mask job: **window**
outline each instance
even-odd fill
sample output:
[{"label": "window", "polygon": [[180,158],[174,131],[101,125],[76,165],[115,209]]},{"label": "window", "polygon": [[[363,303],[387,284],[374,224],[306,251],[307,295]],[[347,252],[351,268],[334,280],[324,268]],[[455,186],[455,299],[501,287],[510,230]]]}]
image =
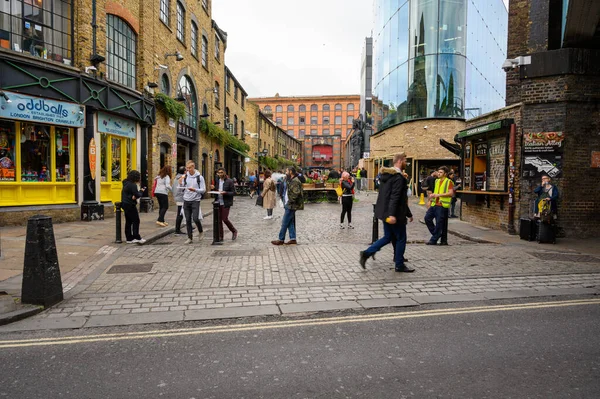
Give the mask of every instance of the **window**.
[{"label": "window", "polygon": [[169,6],[170,1],[168,0],[160,0],[160,20],[168,26],[169,25],[169,21],[170,5]]},{"label": "window", "polygon": [[136,35],[126,22],[120,18],[108,13],[106,30],[107,34],[107,78],[114,81],[135,89],[136,73]]},{"label": "window", "polygon": [[215,90],[214,95],[215,107],[220,108],[220,87],[219,83],[215,81],[215,87],[214,85]]},{"label": "window", "polygon": [[163,73],[161,79],[161,92],[167,95],[169,95],[170,91],[170,84],[168,75],[165,73]]},{"label": "window", "polygon": [[277,105],[276,108],[276,112],[282,112],[283,110],[283,109],[281,105]]},{"label": "window", "polygon": [[356,108],[354,108],[354,104],[349,103],[348,105],[347,103],[347,109],[348,111],[352,111]]},{"label": "window", "polygon": [[186,116],[181,122],[190,127],[195,128],[197,127],[197,119],[198,115],[197,102],[197,98],[194,86],[190,78],[186,74],[179,79],[178,96],[179,96],[185,99],[184,103],[186,110]]},{"label": "window", "polygon": [[220,62],[220,40],[218,36],[219,35],[215,35],[215,54],[214,54],[216,59]]},{"label": "window", "polygon": [[287,134],[291,136],[295,135],[294,134],[294,130],[293,129],[289,129],[288,131],[287,129]]},{"label": "window", "polygon": [[342,123],[342,117],[340,116],[335,116],[335,124],[337,125]]},{"label": "window", "polygon": [[316,135],[317,133],[317,129],[311,129],[310,132],[311,135]]},{"label": "window", "polygon": [[233,131],[234,136],[237,136],[238,134],[238,118],[236,114],[234,114],[234,118]]},{"label": "window", "polygon": [[318,106],[316,104],[312,104],[310,109],[312,113],[313,112],[317,112],[318,110]]},{"label": "window", "polygon": [[341,135],[342,131],[342,130],[338,128],[339,129],[335,129],[334,131],[335,135]]},{"label": "window", "polygon": [[245,125],[244,121],[240,121],[240,129],[241,139],[243,139],[245,134]]},{"label": "window", "polygon": [[208,0],[202,0],[202,6],[205,11],[208,11]]},{"label": "window", "polygon": [[353,118],[354,120],[353,116],[347,116],[347,122],[345,122],[349,125],[352,125],[353,123]]},{"label": "window", "polygon": [[287,108],[287,112],[294,112],[294,106],[292,105],[288,105]]},{"label": "window", "polygon": [[245,96],[246,95],[242,94],[241,99],[241,107],[244,108],[245,106]]},{"label": "window", "polygon": [[330,135],[330,129],[323,129],[323,135]]},{"label": "window", "polygon": [[299,136],[300,138],[304,137],[305,133],[305,129],[300,129],[299,132]]},{"label": "window", "polygon": [[207,58],[208,40],[207,38],[203,33],[202,38],[201,57],[202,66],[206,68],[207,66]]},{"label": "window", "polygon": [[317,116],[311,116],[311,125],[317,125],[318,123]]},{"label": "window", "polygon": [[302,105],[299,106],[299,111],[301,112],[305,112],[306,110],[306,106],[302,104]]},{"label": "window", "polygon": [[272,109],[271,106],[268,105],[264,107],[263,110],[264,113],[272,113]]},{"label": "window", "polygon": [[299,117],[299,124],[301,125],[305,125],[305,117],[301,116],[303,117]]},{"label": "window", "polygon": [[288,125],[294,125],[294,118],[292,117],[288,117],[287,122]]},{"label": "window", "polygon": [[198,28],[194,22],[192,22],[191,25],[191,30],[190,34],[191,38],[191,53],[196,59],[198,54],[197,50]]},{"label": "window", "polygon": [[335,104],[335,110],[342,110],[342,105],[338,103],[339,104]]},{"label": "window", "polygon": [[237,101],[238,99],[238,91],[239,91],[238,87],[234,82],[234,100]]},{"label": "window", "polygon": [[330,118],[328,116],[324,116],[323,119],[323,125],[329,125],[330,121]]},{"label": "window", "polygon": [[329,104],[325,104],[322,106],[322,110],[325,111],[330,111],[330,106]]},{"label": "window", "polygon": [[225,120],[226,124],[225,129],[228,129],[228,126],[227,126],[230,122],[230,111],[229,107],[226,107],[225,110]]},{"label": "window", "polygon": [[276,120],[276,124],[281,125],[282,123],[282,119],[281,117],[277,117]]},{"label": "window", "polygon": [[184,43],[185,39],[185,10],[183,6],[180,2],[177,2],[177,26],[176,35],[177,39],[183,43]]}]

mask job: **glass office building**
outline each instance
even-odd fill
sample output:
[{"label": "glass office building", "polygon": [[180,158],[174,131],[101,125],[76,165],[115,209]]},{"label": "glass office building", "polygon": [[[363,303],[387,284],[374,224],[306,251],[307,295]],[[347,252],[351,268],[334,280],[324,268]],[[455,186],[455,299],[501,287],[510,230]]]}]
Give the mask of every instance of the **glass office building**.
[{"label": "glass office building", "polygon": [[502,0],[374,0],[374,30],[373,103],[372,124],[378,131],[408,120],[424,118],[445,118],[468,119],[505,106],[505,72],[500,68],[506,57],[508,12]]}]

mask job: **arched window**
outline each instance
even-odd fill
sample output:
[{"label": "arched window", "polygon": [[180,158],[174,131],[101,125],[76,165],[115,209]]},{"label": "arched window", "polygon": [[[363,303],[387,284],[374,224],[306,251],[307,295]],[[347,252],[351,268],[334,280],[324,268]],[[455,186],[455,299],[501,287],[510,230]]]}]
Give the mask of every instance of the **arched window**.
[{"label": "arched window", "polygon": [[287,112],[294,112],[294,106],[292,105],[288,105],[287,108]]},{"label": "arched window", "polygon": [[318,107],[317,104],[312,104],[310,110],[312,111],[310,112],[314,112],[318,111]]},{"label": "arched window", "polygon": [[184,103],[186,110],[186,115],[182,122],[188,126],[195,128],[197,127],[197,119],[198,115],[197,100],[196,92],[193,84],[190,78],[186,74],[180,78],[178,86],[178,97],[182,97],[184,99]]},{"label": "arched window", "polygon": [[107,78],[111,80],[135,89],[136,77],[136,34],[124,20],[112,14],[107,14],[107,25],[106,29],[107,35]]},{"label": "arched window", "polygon": [[198,54],[197,50],[198,50],[197,46],[198,38],[198,29],[197,25],[193,22],[191,22],[191,28],[190,32],[191,40],[190,50],[192,55],[197,58]]},{"label": "arched window", "polygon": [[339,104],[335,104],[335,110],[342,110],[342,105],[338,103]]},{"label": "arched window", "polygon": [[236,114],[234,114],[234,118],[233,131],[234,136],[237,136],[238,134],[238,118]]},{"label": "arched window", "polygon": [[356,108],[354,108],[354,104],[350,103],[348,104],[347,105],[347,109],[348,111],[352,111]]},{"label": "arched window", "polygon": [[305,112],[306,110],[306,106],[303,104],[299,106],[299,111],[301,112]]},{"label": "arched window", "polygon": [[241,121],[240,122],[240,134],[241,139],[244,139],[245,131],[245,124],[243,120]]},{"label": "arched window", "polygon": [[330,106],[329,104],[325,104],[322,106],[322,110],[325,111],[330,111]]},{"label": "arched window", "polygon": [[264,113],[272,113],[272,109],[271,106],[268,105],[264,107],[263,110]]},{"label": "arched window", "polygon": [[177,39],[183,43],[185,42],[185,9],[181,3],[177,1],[177,18],[176,35]]},{"label": "arched window", "polygon": [[202,115],[204,115],[204,117],[208,117],[208,107],[206,103],[204,103],[202,107]]},{"label": "arched window", "polygon": [[[226,106],[225,112],[225,116],[226,124],[227,124],[231,123],[230,118],[230,109],[227,107]],[[226,129],[228,129],[228,126],[225,126]]]},{"label": "arched window", "polygon": [[214,86],[215,89],[214,94],[214,99],[215,107],[220,108],[220,87],[219,83],[215,81]]},{"label": "arched window", "polygon": [[163,72],[161,79],[161,92],[167,95],[169,95],[170,91],[170,84],[168,74],[164,73]]},{"label": "arched window", "polygon": [[283,109],[281,105],[277,105],[276,108],[276,112],[282,112],[283,110]]}]

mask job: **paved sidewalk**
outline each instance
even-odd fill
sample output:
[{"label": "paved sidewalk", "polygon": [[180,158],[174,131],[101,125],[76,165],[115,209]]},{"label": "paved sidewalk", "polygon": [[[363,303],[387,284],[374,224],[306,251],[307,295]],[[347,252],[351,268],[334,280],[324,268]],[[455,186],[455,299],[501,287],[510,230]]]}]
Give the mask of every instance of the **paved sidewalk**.
[{"label": "paved sidewalk", "polygon": [[[236,199],[230,218],[239,231],[239,238],[233,242],[227,232],[223,246],[211,246],[212,218],[205,220],[205,239],[190,245],[183,244],[185,237],[168,234],[174,228],[159,228],[153,225],[157,213],[145,215],[142,229],[152,241],[143,246],[117,245],[110,242],[108,227],[104,241],[97,239],[94,254],[62,275],[68,299],[30,319],[2,327],[0,331],[51,328],[72,328],[291,313],[312,311],[393,306],[412,306],[424,303],[551,295],[598,294],[600,285],[600,261],[598,240],[579,241],[563,239],[556,246],[525,242],[501,232],[478,228],[456,219],[450,220],[450,230],[461,236],[451,235],[449,247],[432,247],[423,245],[429,235],[425,226],[416,221],[408,226],[409,242],[406,255],[417,272],[410,274],[393,272],[391,248],[386,248],[369,261],[365,271],[358,264],[358,252],[367,247],[371,238],[372,203],[377,195],[358,194],[359,202],[354,204],[354,230],[339,229],[340,206],[335,204],[309,204],[297,215],[298,246],[275,247],[270,244],[279,230],[281,210],[276,208],[274,220],[262,220],[265,212],[246,197]],[[84,224],[77,234],[84,234],[87,226],[94,226],[94,234],[100,235],[100,224],[106,222]],[[416,219],[422,219],[425,209],[415,203],[411,207]],[[145,267],[144,271],[121,273],[114,266],[129,268]],[[211,208],[203,203],[204,213]]]}]

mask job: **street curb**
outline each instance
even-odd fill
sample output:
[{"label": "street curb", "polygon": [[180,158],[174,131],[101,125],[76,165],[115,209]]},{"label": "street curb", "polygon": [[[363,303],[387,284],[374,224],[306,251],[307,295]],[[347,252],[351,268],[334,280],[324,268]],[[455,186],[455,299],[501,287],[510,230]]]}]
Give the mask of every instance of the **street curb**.
[{"label": "street curb", "polygon": [[40,313],[44,310],[44,306],[26,305],[20,305],[23,306],[19,309],[0,315],[0,326],[12,323]]},{"label": "street curb", "polygon": [[500,244],[497,242],[491,241],[474,237],[469,236],[469,235],[452,230],[448,229],[448,233],[449,233],[463,239],[474,242],[484,244]]},{"label": "street curb", "polygon": [[[138,244],[141,245],[150,245],[162,238],[163,238],[175,232],[175,227],[168,227],[170,228],[160,230],[159,232],[148,238],[146,240],[143,244]],[[211,211],[202,214],[203,219],[204,218],[213,214],[213,213],[212,209]]]}]

